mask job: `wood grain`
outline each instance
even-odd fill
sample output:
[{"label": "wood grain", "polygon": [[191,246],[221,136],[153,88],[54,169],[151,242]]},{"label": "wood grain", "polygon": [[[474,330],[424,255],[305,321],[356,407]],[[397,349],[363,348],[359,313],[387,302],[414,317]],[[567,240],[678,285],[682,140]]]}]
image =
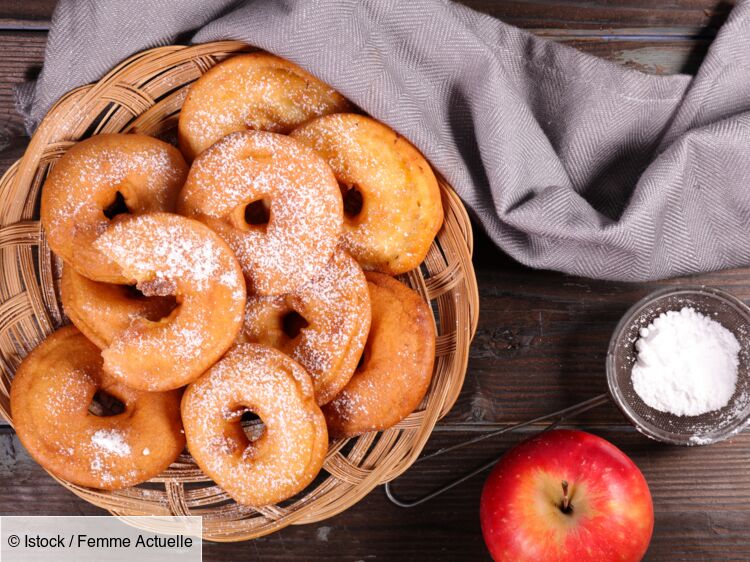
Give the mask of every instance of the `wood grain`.
[{"label": "wood grain", "polygon": [[[517,26],[532,29],[554,29],[563,32],[573,29],[599,29],[616,33],[620,29],[652,27],[661,28],[677,28],[698,30],[702,33],[710,33],[718,27],[734,4],[734,0],[675,0],[668,3],[655,3],[649,0],[629,0],[625,3],[608,0],[559,0],[555,1],[535,0],[512,1],[494,0],[458,0],[463,4]],[[0,25],[16,28],[36,28],[48,26],[56,0],[6,0],[0,6]]]},{"label": "wood grain", "polygon": [[519,27],[530,29],[550,29],[562,35],[571,30],[596,29],[612,34],[628,33],[633,28],[671,28],[665,34],[671,34],[690,29],[697,35],[712,34],[721,25],[734,3],[721,0],[679,0],[671,2],[654,3],[648,0],[630,0],[623,2],[600,0],[573,0],[549,2],[542,0],[510,1],[481,0],[461,0],[462,3],[482,12],[487,13]]},{"label": "wood grain", "polygon": [[48,28],[56,0],[4,0],[0,5],[0,29],[46,29]]},{"label": "wood grain", "polygon": [[[0,158],[5,159],[4,150],[12,146],[21,146],[26,144],[27,140],[23,126],[23,120],[17,112],[15,107],[13,89],[16,85],[28,80],[37,73],[43,61],[46,38],[46,34],[41,32],[18,32],[0,31],[0,50],[3,54],[0,64]],[[1,166],[0,170],[5,171],[7,164]]]}]

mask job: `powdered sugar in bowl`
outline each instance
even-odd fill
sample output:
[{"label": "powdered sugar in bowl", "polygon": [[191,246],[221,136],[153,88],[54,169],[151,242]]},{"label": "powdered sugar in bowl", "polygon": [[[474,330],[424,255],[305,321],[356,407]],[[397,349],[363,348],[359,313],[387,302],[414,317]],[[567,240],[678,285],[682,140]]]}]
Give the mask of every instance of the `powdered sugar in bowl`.
[{"label": "powdered sugar in bowl", "polygon": [[[750,308],[737,298],[721,290],[705,287],[676,287],[664,289],[649,295],[631,307],[618,324],[611,339],[607,359],[607,374],[609,389],[613,399],[623,413],[641,433],[659,441],[681,445],[701,445],[710,444],[727,438],[743,429],[750,421]],[[635,390],[633,382],[633,368],[638,358],[636,343],[648,327],[659,317],[669,311],[673,314],[689,309],[702,316],[717,322],[732,334],[738,343],[736,383],[731,397],[723,407],[697,415],[678,415],[649,406]]]}]

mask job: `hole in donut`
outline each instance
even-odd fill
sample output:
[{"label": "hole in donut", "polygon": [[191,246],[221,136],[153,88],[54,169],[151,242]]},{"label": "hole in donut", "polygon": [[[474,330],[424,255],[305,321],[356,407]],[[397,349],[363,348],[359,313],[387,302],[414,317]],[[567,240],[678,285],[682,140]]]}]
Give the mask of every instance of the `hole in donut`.
[{"label": "hole in donut", "polygon": [[296,338],[303,329],[310,325],[309,324],[304,317],[295,311],[290,311],[282,317],[282,332],[291,339]]},{"label": "hole in donut", "polygon": [[229,412],[225,414],[225,418],[228,422],[235,423],[239,423],[244,434],[250,443],[258,440],[265,433],[265,425],[258,415],[253,412],[250,408],[244,406],[240,406],[230,410]]},{"label": "hole in donut", "polygon": [[265,431],[265,426],[260,418],[256,414],[249,410],[246,410],[241,416],[240,421],[243,431],[249,442],[251,443],[261,438]]},{"label": "hole in donut", "polygon": [[270,219],[270,203],[264,199],[260,199],[247,205],[244,212],[245,222],[250,226],[262,226],[267,225]]},{"label": "hole in donut", "polygon": [[363,206],[363,198],[362,194],[356,185],[348,186],[342,183],[338,183],[342,194],[343,201],[344,213],[347,217],[352,218],[356,217],[361,213]]},{"label": "hole in donut", "polygon": [[[128,299],[140,301],[145,301],[153,299],[159,299],[155,302],[153,307],[147,307],[144,314],[144,319],[154,322],[168,318],[179,305],[174,294],[168,294],[160,295],[157,293],[147,295],[136,285],[122,285],[124,297]],[[145,289],[149,290],[150,286]]]},{"label": "hole in donut", "polygon": [[125,404],[115,397],[107,393],[102,390],[98,390],[94,395],[91,403],[88,409],[89,413],[99,417],[106,417],[118,415],[125,411]]},{"label": "hole in donut", "polygon": [[121,192],[117,191],[113,202],[103,210],[104,215],[111,220],[116,216],[122,214],[129,214],[130,211],[126,204],[125,199]]},{"label": "hole in donut", "polygon": [[123,285],[123,290],[126,294],[127,298],[136,300],[140,300],[148,298],[142,293],[136,285]]}]

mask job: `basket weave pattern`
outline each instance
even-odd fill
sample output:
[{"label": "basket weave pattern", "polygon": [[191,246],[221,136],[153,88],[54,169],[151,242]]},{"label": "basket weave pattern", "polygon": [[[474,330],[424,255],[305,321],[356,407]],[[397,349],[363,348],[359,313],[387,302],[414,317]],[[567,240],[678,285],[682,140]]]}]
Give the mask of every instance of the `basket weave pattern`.
[{"label": "basket weave pattern", "polygon": [[[417,459],[437,420],[448,412],[461,390],[467,364],[469,344],[476,328],[478,309],[476,282],[471,262],[472,232],[467,213],[453,190],[440,179],[446,221],[421,268],[401,277],[433,304],[438,335],[433,383],[420,408],[392,429],[332,443],[321,476],[301,494],[279,505],[253,509],[236,504],[225,492],[204,475],[188,454],[182,455],[165,473],[145,484],[112,493],[88,489],[57,479],[61,484],[88,501],[118,515],[202,515],[204,539],[218,541],[235,541],[259,537],[292,524],[312,523],[332,516],[355,504],[376,486],[400,475]],[[9,403],[10,381],[22,358],[65,321],[58,293],[59,265],[49,249],[38,220],[39,193],[48,172],[60,156],[78,140],[99,133],[136,132],[160,137],[173,134],[188,85],[220,60],[250,48],[239,42],[219,42],[190,47],[172,46],[143,51],[120,64],[97,83],[71,91],[52,108],[33,137],[23,158],[10,167],[0,182],[0,413],[12,424]]]}]

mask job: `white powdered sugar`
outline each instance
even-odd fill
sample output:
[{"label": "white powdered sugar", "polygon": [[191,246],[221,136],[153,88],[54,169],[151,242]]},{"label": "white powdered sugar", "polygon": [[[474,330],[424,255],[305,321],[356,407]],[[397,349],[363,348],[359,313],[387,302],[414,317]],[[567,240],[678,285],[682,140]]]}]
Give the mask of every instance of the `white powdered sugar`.
[{"label": "white powdered sugar", "polygon": [[[302,367],[285,355],[273,349],[254,344],[242,344],[233,348],[200,379],[190,387],[185,396],[186,409],[183,420],[187,434],[190,451],[203,470],[234,497],[251,498],[262,503],[269,493],[274,497],[294,493],[310,479],[311,470],[316,468],[315,447],[320,444],[322,416],[312,403],[313,389],[309,377]],[[228,425],[239,422],[239,417],[231,410],[232,405],[250,403],[265,425],[263,444],[258,446],[228,430]]]},{"label": "white powdered sugar", "polygon": [[111,430],[99,430],[94,433],[91,438],[91,441],[93,445],[109,453],[121,456],[125,456],[131,454],[131,447],[125,440],[124,435],[118,431],[113,429]]},{"label": "white powdered sugar", "polygon": [[678,311],[669,311],[660,315],[648,326],[640,330],[640,339],[635,343],[638,354],[637,361],[632,370],[632,380],[635,391],[647,405],[660,411],[682,416],[695,416],[720,409],[728,404],[735,391],[737,381],[740,345],[736,337],[721,324],[689,307],[685,307]]},{"label": "white powdered sugar", "polygon": [[[219,276],[227,283],[231,278],[231,271],[224,269],[227,251],[220,246],[213,234],[206,236],[208,229],[184,218],[164,213],[155,213],[138,216],[116,224],[104,235],[98,238],[95,244],[97,248],[107,254],[127,272],[137,279],[153,277],[158,281],[169,282],[180,281],[191,284],[195,290],[206,290],[211,282]],[[235,274],[233,286],[242,285]]]},{"label": "white powdered sugar", "polygon": [[133,193],[129,204],[135,206],[130,210],[137,213],[173,209],[177,193],[184,182],[186,166],[174,148],[160,141],[147,137],[131,135],[98,135],[78,144],[65,155],[53,169],[44,187],[50,207],[44,225],[52,247],[57,251],[65,239],[76,239],[85,233],[93,240],[95,228],[104,228],[109,221],[102,214],[102,201],[126,185]]},{"label": "white powdered sugar", "polygon": [[[327,402],[335,396],[350,379],[364,347],[370,327],[370,307],[369,292],[365,276],[356,261],[344,250],[339,248],[319,276],[308,281],[295,291],[282,296],[268,297],[253,295],[247,299],[245,322],[245,334],[249,341],[257,342],[276,347],[291,356],[307,369],[313,379],[319,403]],[[280,336],[276,324],[280,325],[285,314],[292,310],[300,314],[309,324],[301,330],[297,337]]]},{"label": "white powdered sugar", "polygon": [[[181,195],[180,209],[182,213],[202,220],[220,235],[234,251],[250,284],[249,289],[260,294],[282,294],[295,289],[307,280],[320,273],[333,253],[341,231],[343,216],[341,195],[334,176],[322,158],[309,148],[285,136],[269,133],[245,132],[228,135],[200,155],[195,161]],[[267,200],[270,207],[268,223],[261,228],[250,227],[238,218],[248,204],[262,199]]]}]

